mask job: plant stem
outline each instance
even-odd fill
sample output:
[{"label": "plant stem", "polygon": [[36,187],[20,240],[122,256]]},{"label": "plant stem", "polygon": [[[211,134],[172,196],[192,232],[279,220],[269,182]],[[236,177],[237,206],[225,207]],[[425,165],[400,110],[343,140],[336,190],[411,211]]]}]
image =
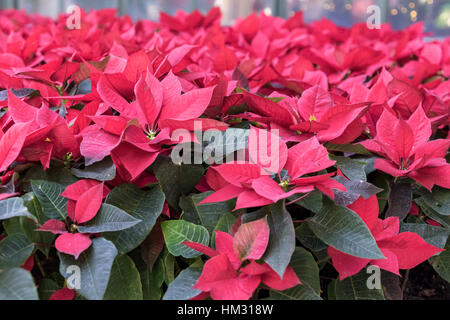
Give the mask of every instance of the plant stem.
[{"label": "plant stem", "polygon": [[309,196],[311,193],[308,193],[304,195],[295,200],[292,201],[286,204],[286,206],[293,204]]},{"label": "plant stem", "polygon": [[404,280],[402,284],[402,289],[401,287],[403,294],[404,292],[405,291],[409,276],[409,274],[410,270],[408,269],[405,274]]}]

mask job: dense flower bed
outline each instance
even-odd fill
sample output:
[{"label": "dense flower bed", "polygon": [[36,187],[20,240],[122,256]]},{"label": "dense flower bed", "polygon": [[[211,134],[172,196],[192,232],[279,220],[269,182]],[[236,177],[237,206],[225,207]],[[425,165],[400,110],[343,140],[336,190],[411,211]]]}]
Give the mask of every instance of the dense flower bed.
[{"label": "dense flower bed", "polygon": [[450,93],[450,38],[426,43],[421,23],[396,32],[388,25],[370,31],[363,23],[344,29],[325,19],[306,25],[299,12],[287,20],[262,14],[240,19],[231,27],[220,26],[221,13],[216,7],[207,14],[179,12],[175,17],[161,13],[160,21],[133,21],[128,17],[117,17],[114,9],[82,13],[80,29],[67,28],[68,14],[54,20],[13,10],[0,11],[0,178],[0,299],[262,299],[397,299],[401,297],[400,280],[405,271],[428,261],[440,276],[450,282],[448,237],[450,233],[450,165],[448,161]]}]

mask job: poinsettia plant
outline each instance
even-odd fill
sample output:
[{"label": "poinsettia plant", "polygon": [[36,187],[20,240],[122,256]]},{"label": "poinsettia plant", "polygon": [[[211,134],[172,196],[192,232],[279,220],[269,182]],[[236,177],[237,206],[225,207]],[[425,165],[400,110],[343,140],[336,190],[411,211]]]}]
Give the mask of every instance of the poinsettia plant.
[{"label": "poinsettia plant", "polygon": [[325,19],[306,25],[300,12],[287,19],[255,13],[224,28],[219,8],[214,8],[206,14],[178,12],[174,17],[162,13],[159,22],[119,17],[113,9],[81,12],[79,28],[67,28],[67,14],[55,20],[14,10],[0,10],[0,299],[87,300],[116,299],[152,300],[345,299],[407,299],[409,270],[426,270],[450,283],[450,166],[449,161],[450,87],[450,38],[426,41],[422,22],[396,32],[388,24],[372,30],[362,23],[344,29]]}]

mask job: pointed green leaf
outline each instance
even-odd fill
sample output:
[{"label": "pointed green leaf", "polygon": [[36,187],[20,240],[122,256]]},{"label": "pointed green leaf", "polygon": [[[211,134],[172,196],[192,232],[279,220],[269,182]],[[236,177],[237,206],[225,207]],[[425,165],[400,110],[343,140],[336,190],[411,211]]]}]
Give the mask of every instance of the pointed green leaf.
[{"label": "pointed green leaf", "polygon": [[22,266],[30,256],[33,252],[34,246],[27,238],[24,234],[20,233],[9,235],[9,236],[0,241],[0,270],[10,269]]},{"label": "pointed green leaf", "polygon": [[200,194],[193,194],[189,196],[183,196],[180,200],[179,204],[181,208],[184,212],[183,219],[190,222],[200,225],[203,225],[210,232],[212,232],[216,226],[219,220],[224,214],[232,212],[235,206],[235,200],[225,201],[225,202],[202,204],[200,205],[198,204],[212,194],[214,192],[207,192]]},{"label": "pointed green leaf", "polygon": [[174,164],[169,157],[158,157],[152,167],[155,175],[160,184],[163,191],[170,206],[179,211],[181,211],[179,205],[179,200],[181,196],[190,194],[192,190],[199,182],[204,173],[204,168],[200,165],[193,165],[181,164],[183,165]]},{"label": "pointed green leaf", "polygon": [[11,198],[0,201],[0,220],[4,220],[9,219],[15,217],[19,217],[23,216],[30,217],[36,219],[28,210],[25,206],[22,198],[14,197],[16,198]]},{"label": "pointed green leaf", "polygon": [[38,300],[37,290],[30,272],[20,268],[9,269],[11,270],[0,271],[0,300]]},{"label": "pointed green leaf", "polygon": [[141,279],[138,271],[132,259],[127,255],[121,255],[123,256],[117,257],[112,267],[111,274],[107,289],[105,293],[104,300],[142,300],[143,298]]},{"label": "pointed green leaf", "polygon": [[128,214],[124,211],[112,205],[106,203],[102,205],[100,210],[92,221],[83,226],[79,226],[78,231],[82,233],[95,233],[108,232],[119,231],[130,228],[141,222],[142,220],[137,219]]},{"label": "pointed green leaf", "polygon": [[130,228],[119,232],[109,233],[105,233],[104,237],[114,243],[121,254],[130,252],[141,244],[149,234],[155,224],[163,209],[165,198],[160,186],[156,186],[149,190],[140,190],[137,186],[129,184],[124,184],[113,189],[109,194],[106,200],[106,203],[121,209],[133,217],[143,221]]},{"label": "pointed green leaf", "polygon": [[169,251],[173,256],[182,256],[185,258],[193,258],[201,255],[201,253],[182,244],[183,242],[187,241],[199,243],[206,245],[209,244],[210,237],[206,228],[183,220],[173,220],[169,221],[166,221],[161,224],[166,244]]},{"label": "pointed green leaf", "polygon": [[193,287],[199,278],[201,274],[202,270],[198,268],[187,268],[181,272],[169,286],[162,300],[188,300],[193,298],[200,294],[201,290],[194,289]]},{"label": "pointed green leaf", "polygon": [[69,267],[74,266],[79,267],[81,284],[79,289],[76,288],[77,292],[89,300],[102,300],[109,282],[112,266],[117,254],[117,250],[113,243],[103,238],[97,238],[92,240],[92,244],[90,248],[81,254],[77,261],[73,256],[60,253],[58,253],[60,260],[60,272],[63,277],[67,279],[76,274]]},{"label": "pointed green leaf", "polygon": [[384,295],[382,289],[369,289],[367,283],[368,280],[371,275],[366,272],[366,269],[364,269],[356,275],[347,278],[342,281],[337,281],[335,289],[336,297],[337,300],[385,300]]},{"label": "pointed green leaf", "polygon": [[431,257],[429,261],[434,269],[439,275],[439,276],[445,280],[450,283],[450,240],[445,247],[446,251],[443,252],[436,256]]},{"label": "pointed green leaf", "polygon": [[331,203],[327,203],[322,210],[308,221],[308,226],[316,235],[322,241],[338,250],[353,256],[368,259],[384,259],[384,256],[377,246],[376,242],[368,228],[361,218],[357,214],[351,210],[341,206],[337,206]]},{"label": "pointed green leaf", "polygon": [[444,248],[450,234],[450,230],[445,228],[434,226],[424,223],[400,223],[400,232],[412,232],[417,234],[420,236],[428,243],[439,248]]},{"label": "pointed green leaf", "polygon": [[269,243],[265,254],[263,260],[270,265],[275,272],[281,277],[283,277],[285,271],[290,262],[293,253],[295,249],[295,231],[292,219],[285,207],[284,201],[279,202],[267,207],[268,213],[267,219],[270,229],[270,234]]},{"label": "pointed green leaf", "polygon": [[75,168],[71,169],[72,174],[79,178],[88,179],[92,179],[100,181],[109,181],[114,179],[116,175],[116,168],[113,162],[110,157],[109,157],[101,161],[96,163],[90,166],[88,166],[83,169],[77,169]]},{"label": "pointed green leaf", "polygon": [[67,199],[61,196],[64,191],[63,185],[54,182],[39,180],[34,180],[31,184],[34,193],[38,199],[42,208],[44,215],[50,219],[54,219],[63,220],[67,217]]}]

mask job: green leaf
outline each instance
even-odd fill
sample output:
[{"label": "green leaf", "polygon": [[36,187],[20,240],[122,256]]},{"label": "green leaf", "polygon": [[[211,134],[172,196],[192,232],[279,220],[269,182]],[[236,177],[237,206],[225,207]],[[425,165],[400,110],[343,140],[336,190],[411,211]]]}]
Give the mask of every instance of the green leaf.
[{"label": "green leaf", "polygon": [[93,233],[110,232],[119,231],[130,228],[141,222],[142,220],[137,219],[128,214],[124,211],[112,205],[104,203],[106,204],[102,204],[100,211],[97,214],[94,219],[87,224],[83,226],[78,227],[79,232],[84,233]]},{"label": "green leaf", "polygon": [[415,199],[416,204],[417,204],[428,217],[436,221],[446,228],[450,230],[450,216],[441,215],[430,207],[431,206],[428,206],[423,197],[420,197]]},{"label": "green leaf", "polygon": [[376,242],[368,228],[361,218],[357,214],[351,210],[341,206],[337,206],[329,202],[327,202],[321,212],[308,220],[308,226],[316,235],[322,241],[338,250],[353,256],[368,259],[383,259],[385,258],[377,246]]},{"label": "green leaf", "polygon": [[35,231],[38,227],[34,221],[23,216],[20,220],[21,227],[23,232],[30,242],[36,243],[36,248],[42,252],[46,257],[48,257],[51,247],[56,237],[57,236],[49,232],[43,232]]},{"label": "green leaf", "polygon": [[206,228],[183,220],[173,220],[169,221],[166,221],[161,224],[166,244],[169,251],[174,257],[181,256],[185,258],[193,258],[201,255],[201,253],[182,244],[183,242],[188,241],[203,244],[207,246],[209,243],[210,237]]},{"label": "green leaf", "polygon": [[198,268],[187,268],[181,272],[169,286],[162,300],[188,300],[195,297],[201,293],[201,290],[194,289],[192,288],[200,277],[202,270]]},{"label": "green leaf", "polygon": [[345,186],[346,190],[345,192],[340,190],[334,190],[335,197],[334,201],[336,205],[344,206],[344,207],[349,205],[356,201],[360,196],[367,199],[380,192],[383,190],[367,182],[362,180],[358,180],[352,181],[353,180],[348,180],[341,176],[338,176],[333,179]]},{"label": "green leaf", "polygon": [[315,294],[312,290],[308,289],[301,285],[298,285],[293,288],[282,291],[271,290],[270,293],[270,299],[275,300],[322,300],[322,299],[319,295]]},{"label": "green leaf", "polygon": [[25,194],[21,197],[23,200],[24,205],[33,216],[37,218],[37,220],[40,224],[44,224],[48,219],[43,213],[39,201],[33,192],[30,192]]},{"label": "green leaf", "polygon": [[143,300],[160,300],[162,295],[161,287],[164,282],[164,265],[162,259],[157,259],[151,271],[141,257],[137,249],[130,254],[139,272],[141,281],[143,296]]},{"label": "green leaf", "polygon": [[[238,218],[231,213],[225,213],[220,219],[217,224],[214,230],[215,231],[221,231],[226,233],[230,233],[231,228],[236,220]],[[213,232],[211,238],[211,247],[215,249],[215,232]]]},{"label": "green leaf", "polygon": [[296,238],[305,246],[311,250],[314,251],[320,251],[328,248],[328,245],[321,241],[308,226],[308,224],[304,223],[303,223],[295,229]]},{"label": "green leaf", "polygon": [[216,231],[220,231],[228,233],[230,233],[231,228],[237,219],[236,216],[231,213],[225,213],[220,219],[214,229]]},{"label": "green leaf", "polygon": [[[322,209],[323,203],[323,194],[319,191],[314,191],[310,193],[310,195],[305,198],[298,201],[295,203],[297,204],[313,212],[313,213],[317,213]],[[291,197],[288,200],[293,201],[298,198],[298,195],[295,195]]]},{"label": "green leaf", "polygon": [[199,182],[204,173],[204,168],[200,165],[189,165],[181,164],[183,165],[174,164],[170,158],[166,157],[158,157],[152,167],[155,175],[160,184],[170,206],[178,211],[181,211],[179,204],[179,200],[182,195],[189,195],[193,189]]},{"label": "green leaf", "polygon": [[401,287],[400,276],[390,272],[389,271],[381,270],[381,283],[384,295],[385,296],[387,300],[403,300],[403,292]]},{"label": "green leaf", "polygon": [[13,269],[7,270],[0,272],[0,300],[38,300],[38,295],[31,273],[21,268],[15,268]]},{"label": "green leaf", "polygon": [[202,201],[214,192],[207,192],[200,194],[193,194],[189,196],[185,196],[181,197],[179,204],[181,208],[184,212],[183,219],[192,223],[204,226],[209,232],[212,232],[220,219],[224,214],[232,212],[235,206],[235,200],[231,200],[223,202],[216,203],[212,203],[197,205]]},{"label": "green leaf", "polygon": [[389,182],[390,190],[388,204],[388,209],[385,214],[385,217],[398,217],[400,221],[404,220],[407,216],[411,208],[413,197],[411,184],[407,183],[397,183]]},{"label": "green leaf", "polygon": [[327,142],[329,143],[324,144],[328,151],[335,151],[349,153],[354,153],[364,155],[372,155],[372,153],[368,151],[365,147],[359,144],[335,144]]},{"label": "green leaf", "polygon": [[[35,180],[46,181],[57,183],[61,185],[65,188],[70,185],[77,182],[79,180],[73,176],[70,170],[59,163],[51,161],[50,168],[44,171],[41,166],[36,166],[29,169],[25,175],[23,179],[25,186]],[[26,186],[26,192],[32,191]]]},{"label": "green leaf", "polygon": [[313,291],[319,296],[320,294],[320,286],[319,269],[317,263],[314,258],[312,254],[303,248],[297,247],[292,255],[292,259],[290,265],[294,270],[302,283],[302,285],[308,288]]},{"label": "green leaf", "polygon": [[445,216],[450,216],[450,190],[443,188],[439,187],[435,187],[432,193],[426,191],[422,192],[422,198],[429,207],[438,213]]},{"label": "green leaf", "polygon": [[[48,257],[51,248],[50,244],[54,242],[56,235],[48,232],[38,232],[35,230],[39,227],[36,222],[26,217],[21,217],[20,222],[22,229],[24,233],[28,238],[31,242],[36,243],[36,248],[40,251],[47,257]],[[43,224],[49,219],[43,214],[41,206],[33,191],[22,196],[25,205],[31,214],[32,214],[36,217],[39,224]],[[44,245],[37,245],[42,244]]]},{"label": "green leaf", "polygon": [[107,203],[121,209],[133,217],[143,221],[130,228],[119,232],[109,233],[105,233],[103,236],[114,243],[121,254],[129,252],[138,247],[147,237],[155,224],[163,209],[165,198],[161,188],[157,186],[148,191],[146,190],[140,190],[137,186],[130,184],[124,184],[113,189],[108,195],[106,202]]},{"label": "green leaf", "polygon": [[52,294],[56,291],[60,289],[60,286],[53,280],[49,278],[45,278],[41,280],[40,280],[38,289],[39,297],[40,300],[49,300]]},{"label": "green leaf", "polygon": [[284,300],[322,300],[320,296],[320,286],[319,269],[315,260],[311,253],[301,247],[297,247],[293,253],[290,265],[294,270],[302,284],[290,289],[282,291],[271,290],[270,295],[271,299]]},{"label": "green leaf", "polygon": [[270,227],[270,234],[269,243],[265,254],[263,258],[265,262],[269,264],[276,273],[282,278],[287,266],[288,266],[295,248],[295,231],[292,219],[288,211],[286,210],[284,201],[279,202],[267,207],[268,211],[269,211],[267,219]]},{"label": "green leaf", "polygon": [[96,163],[90,166],[85,167],[84,169],[80,169],[72,168],[71,171],[72,174],[79,178],[88,179],[92,179],[100,181],[109,181],[114,179],[116,175],[116,168],[111,158],[109,157],[101,161]]},{"label": "green leaf", "polygon": [[127,255],[121,255],[123,256],[117,257],[112,267],[110,279],[105,293],[104,300],[143,300],[143,295],[140,275],[132,259]]},{"label": "green leaf", "polygon": [[444,248],[450,234],[450,230],[440,227],[432,226],[425,223],[400,223],[400,232],[412,232],[417,234],[420,236],[428,243],[439,248]]},{"label": "green leaf", "polygon": [[41,205],[44,215],[51,219],[64,220],[67,216],[67,199],[59,195],[64,192],[64,186],[60,184],[54,182],[39,180],[34,180],[31,184],[34,193],[38,199]]},{"label": "green leaf", "polygon": [[69,266],[76,266],[80,268],[80,278],[81,284],[77,292],[89,300],[102,300],[108,285],[109,280],[113,263],[117,254],[117,250],[113,243],[103,238],[97,238],[92,240],[92,244],[90,248],[81,254],[77,261],[73,256],[67,255],[62,253],[58,253],[60,260],[60,273],[66,280],[75,275]]},{"label": "green leaf", "polygon": [[446,251],[443,252],[437,256],[434,256],[429,259],[430,262],[435,271],[439,274],[439,276],[445,280],[450,283],[450,240],[445,247]]},{"label": "green leaf", "polygon": [[27,238],[26,236],[20,233],[9,235],[9,236],[0,241],[0,270],[10,269],[22,266],[30,256],[33,252],[34,246]]},{"label": "green leaf", "polygon": [[4,200],[0,201],[0,220],[4,220],[16,217],[26,216],[31,218],[36,219],[28,210],[25,206],[22,198],[14,197],[15,198],[11,198]]},{"label": "green leaf", "polygon": [[337,281],[335,289],[336,297],[337,300],[385,300],[384,295],[382,289],[369,289],[367,285],[367,281],[372,274],[367,274],[365,269],[356,275],[347,278],[342,281]]},{"label": "green leaf", "polygon": [[17,217],[6,220],[5,219],[2,223],[4,229],[8,236],[16,233],[23,233],[22,228],[20,222],[21,217]]},{"label": "green leaf", "polygon": [[344,174],[348,179],[353,180],[367,181],[365,170],[367,163],[360,160],[359,161],[348,157],[330,155],[330,159],[337,162],[337,166]]}]

